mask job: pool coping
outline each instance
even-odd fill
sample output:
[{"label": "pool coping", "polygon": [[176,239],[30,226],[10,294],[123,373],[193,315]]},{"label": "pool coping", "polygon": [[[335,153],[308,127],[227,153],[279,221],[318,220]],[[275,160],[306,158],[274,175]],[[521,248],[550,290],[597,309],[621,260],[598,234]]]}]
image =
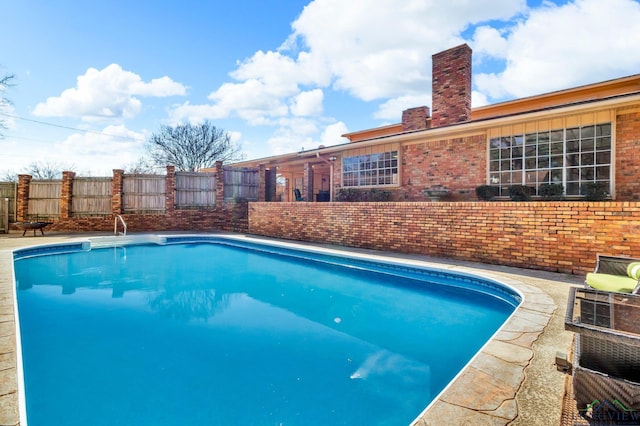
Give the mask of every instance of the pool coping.
[{"label": "pool coping", "polygon": [[[563,318],[570,284],[579,284],[582,278],[576,276],[428,257],[281,240],[243,234],[209,233],[166,233],[161,235],[211,235],[251,242],[265,242],[285,247],[342,255],[346,253],[370,260],[390,261],[411,266],[420,266],[458,273],[475,275],[508,285],[523,296],[523,301],[497,333],[493,336],[441,394],[411,424],[417,426],[427,426],[439,424],[489,424],[496,425],[519,424],[559,424],[561,415],[564,375],[556,371],[551,354],[561,351],[569,352],[572,333],[558,333],[558,320]],[[44,238],[0,238],[0,366],[0,425],[19,425],[24,404],[20,404],[19,387],[21,373],[18,369],[16,346],[15,290],[13,274],[13,250],[30,246],[66,242],[85,241],[89,238],[102,236],[98,234],[49,234]],[[541,389],[551,384],[554,389]],[[551,328],[554,333],[544,333]]]}]

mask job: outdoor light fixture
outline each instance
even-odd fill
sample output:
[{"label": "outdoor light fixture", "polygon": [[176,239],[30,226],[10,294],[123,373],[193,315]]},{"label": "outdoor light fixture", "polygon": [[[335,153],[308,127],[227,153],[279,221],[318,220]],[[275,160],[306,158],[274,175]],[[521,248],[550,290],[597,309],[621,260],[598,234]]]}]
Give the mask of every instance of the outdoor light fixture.
[{"label": "outdoor light fixture", "polygon": [[334,161],[338,158],[336,156],[332,156],[327,159],[330,161]]}]

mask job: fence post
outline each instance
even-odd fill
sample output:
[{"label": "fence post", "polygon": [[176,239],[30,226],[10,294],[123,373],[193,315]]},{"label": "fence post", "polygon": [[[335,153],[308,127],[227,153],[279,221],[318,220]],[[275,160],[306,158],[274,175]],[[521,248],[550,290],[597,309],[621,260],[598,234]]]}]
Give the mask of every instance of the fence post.
[{"label": "fence post", "polygon": [[112,209],[112,213],[114,216],[117,215],[122,214],[123,210],[122,199],[123,201],[123,177],[124,171],[120,169],[113,169],[112,194],[112,200],[111,205]]},{"label": "fence post", "polygon": [[215,198],[216,207],[224,205],[225,196],[224,191],[225,182],[224,177],[224,169],[222,161],[216,161],[215,164],[216,181]]},{"label": "fence post", "polygon": [[24,222],[28,220],[29,189],[29,185],[32,178],[32,175],[18,175],[18,189],[16,199],[16,218],[17,222]]},{"label": "fence post", "polygon": [[73,181],[75,177],[75,172],[68,171],[64,171],[62,174],[61,199],[60,200],[60,220],[68,220],[71,216],[72,203],[73,191]]},{"label": "fence post", "polygon": [[166,167],[165,196],[165,214],[171,214],[175,209],[175,199],[176,183],[175,166],[170,165]]}]

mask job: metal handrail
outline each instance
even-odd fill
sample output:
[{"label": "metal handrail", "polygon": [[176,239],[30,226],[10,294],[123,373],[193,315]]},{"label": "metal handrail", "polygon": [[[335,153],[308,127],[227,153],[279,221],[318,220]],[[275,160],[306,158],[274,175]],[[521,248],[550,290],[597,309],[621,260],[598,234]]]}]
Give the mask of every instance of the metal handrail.
[{"label": "metal handrail", "polygon": [[124,220],[121,215],[116,215],[115,219],[114,220],[114,233],[117,237],[118,233],[117,230],[118,222],[118,218],[122,224],[124,232],[123,231],[122,235],[126,235],[127,230],[127,226]]}]

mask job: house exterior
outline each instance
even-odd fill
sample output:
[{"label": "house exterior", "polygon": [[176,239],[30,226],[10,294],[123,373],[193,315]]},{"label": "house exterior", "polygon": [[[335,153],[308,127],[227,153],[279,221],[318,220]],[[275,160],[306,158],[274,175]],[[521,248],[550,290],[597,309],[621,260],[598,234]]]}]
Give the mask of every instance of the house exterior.
[{"label": "house exterior", "polygon": [[[298,189],[306,201],[332,201],[340,189],[367,191],[374,189],[388,191],[392,201],[426,201],[425,189],[447,188],[449,201],[477,200],[475,188],[482,185],[495,186],[498,196],[507,199],[509,186],[524,185],[532,188],[535,199],[542,184],[562,184],[567,200],[583,198],[586,184],[597,183],[605,186],[612,200],[631,201],[640,199],[640,74],[476,108],[471,107],[472,50],[465,44],[433,55],[432,107],[421,106],[403,111],[400,123],[346,134],[349,143],[237,163],[236,166],[265,168],[275,180],[276,173],[285,183],[285,191],[279,201],[295,201],[294,190]],[[275,193],[265,199],[275,200]]]}]

